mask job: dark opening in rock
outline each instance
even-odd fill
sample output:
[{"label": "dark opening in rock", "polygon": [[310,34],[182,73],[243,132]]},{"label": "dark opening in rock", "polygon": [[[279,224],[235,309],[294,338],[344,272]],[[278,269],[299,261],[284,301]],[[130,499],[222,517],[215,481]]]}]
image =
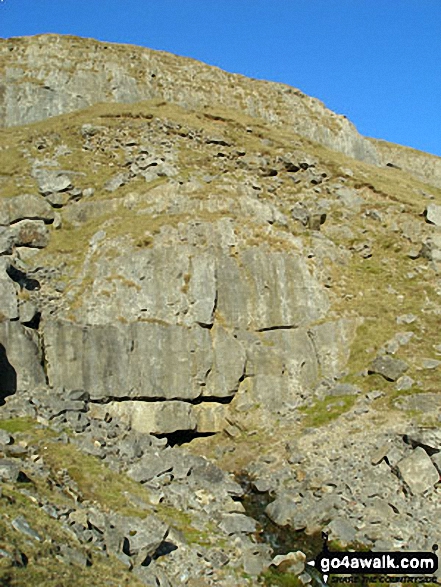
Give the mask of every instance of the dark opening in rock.
[{"label": "dark opening in rock", "polygon": [[189,443],[196,438],[207,437],[212,436],[216,433],[199,433],[195,431],[186,430],[182,430],[171,433],[155,435],[158,438],[166,438],[170,446],[179,446],[183,444]]},{"label": "dark opening in rock", "polygon": [[6,270],[8,275],[14,282],[18,283],[21,289],[26,289],[32,291],[40,289],[40,284],[37,279],[30,278],[22,271],[18,269],[11,264]]},{"label": "dark opening in rock", "polygon": [[17,374],[14,368],[9,361],[7,356],[5,347],[0,343],[0,406],[5,404],[5,397],[15,394],[17,390]]}]

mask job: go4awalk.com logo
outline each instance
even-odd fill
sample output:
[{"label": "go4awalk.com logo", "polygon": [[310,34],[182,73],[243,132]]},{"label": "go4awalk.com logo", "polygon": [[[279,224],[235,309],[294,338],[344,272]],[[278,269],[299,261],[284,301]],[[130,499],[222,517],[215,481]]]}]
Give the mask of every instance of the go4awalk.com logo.
[{"label": "go4awalk.com logo", "polygon": [[[329,551],[327,544],[327,535],[323,533],[324,545],[322,550],[315,560],[308,563],[322,573],[324,582],[327,583],[330,575],[375,575],[374,582],[381,582],[394,583],[400,580],[408,582],[436,582],[434,575],[438,569],[438,558],[437,554],[438,546],[434,545],[431,552],[340,552]],[[411,577],[423,580],[414,581]],[[400,576],[390,579],[391,576]],[[357,582],[356,579],[350,582]]]}]

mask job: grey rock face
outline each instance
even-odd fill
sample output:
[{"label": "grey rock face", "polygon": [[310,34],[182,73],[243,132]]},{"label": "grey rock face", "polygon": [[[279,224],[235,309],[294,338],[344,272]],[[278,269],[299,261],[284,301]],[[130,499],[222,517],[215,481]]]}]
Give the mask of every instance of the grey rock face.
[{"label": "grey rock face", "polygon": [[[0,324],[0,350],[3,347],[5,353],[3,358],[4,364],[0,377],[7,375],[8,379],[2,383],[12,391],[16,391],[34,389],[45,387],[46,383],[45,375],[42,367],[41,352],[39,348],[38,338],[35,332],[23,326],[17,322],[4,322]],[[4,372],[5,365],[7,368]]]},{"label": "grey rock face", "polygon": [[230,325],[239,328],[261,330],[279,327],[297,327],[324,316],[329,306],[329,302],[324,291],[310,274],[303,260],[299,257],[277,253],[265,253],[257,249],[249,249],[240,256],[241,265],[247,269],[242,272],[231,258],[221,258],[217,269],[218,283],[218,310]]},{"label": "grey rock face", "polygon": [[369,368],[369,373],[375,374],[379,374],[389,381],[395,381],[398,379],[408,370],[409,366],[404,361],[392,358],[388,356],[382,356],[375,359]]},{"label": "grey rock face", "polygon": [[431,460],[423,448],[417,447],[410,456],[400,461],[397,466],[401,476],[413,494],[419,495],[431,490],[435,484],[439,481],[439,474]]},{"label": "grey rock face", "polygon": [[[327,110],[322,103],[282,84],[271,84],[230,74],[197,62],[140,48],[101,44],[90,40],[74,40],[55,35],[30,38],[17,43],[12,39],[3,41],[0,50],[10,64],[1,81],[5,89],[1,96],[0,109],[2,116],[0,123],[5,126],[24,124],[86,107],[94,103],[110,101],[126,103],[155,99],[166,100],[188,108],[197,108],[209,103],[214,107],[221,106],[243,110],[242,92],[246,95],[245,112],[252,116],[258,116],[274,123],[285,124],[301,135],[359,159],[375,163],[377,159],[375,147],[360,135],[348,120]],[[36,81],[16,75],[24,65]],[[86,136],[92,136],[96,129],[85,129]],[[161,84],[157,83],[156,74],[161,71]],[[92,70],[84,65],[91,62],[95,65]],[[220,84],[223,88],[222,92],[214,91]]]},{"label": "grey rock face", "polygon": [[45,343],[49,378],[51,385],[68,389],[87,389],[92,399],[119,398],[194,399],[200,395],[212,362],[212,355],[209,332],[199,327],[189,329],[179,326],[143,323],[115,326],[80,326],[65,322],[53,322],[45,327]]},{"label": "grey rock face", "polygon": [[110,402],[106,406],[106,412],[113,417],[117,417],[130,425],[132,429],[142,433],[161,434],[169,434],[181,430],[195,430],[197,426],[197,421],[196,416],[193,411],[193,406],[187,402],[177,401],[143,402],[141,401],[126,401],[122,402]]},{"label": "grey rock face", "polygon": [[4,277],[0,277],[0,313],[2,317],[11,320],[15,320],[18,316],[18,306],[16,290],[13,282],[5,275]]}]

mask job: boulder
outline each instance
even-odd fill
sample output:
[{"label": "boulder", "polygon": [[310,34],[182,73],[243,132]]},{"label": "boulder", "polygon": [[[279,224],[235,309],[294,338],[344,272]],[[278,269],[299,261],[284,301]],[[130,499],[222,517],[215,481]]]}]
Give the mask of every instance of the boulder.
[{"label": "boulder", "polygon": [[435,225],[441,227],[441,206],[436,204],[429,204],[426,208],[424,214],[427,222]]},{"label": "boulder", "polygon": [[68,175],[56,170],[45,170],[41,169],[36,174],[40,193],[45,196],[54,193],[62,192],[66,191],[72,187],[72,183]]},{"label": "boulder", "polygon": [[49,233],[44,221],[38,220],[22,220],[12,225],[10,229],[13,236],[15,245],[21,247],[45,248],[49,242]]},{"label": "boulder", "polygon": [[25,219],[32,220],[41,220],[47,223],[53,222],[54,218],[54,213],[50,205],[41,197],[30,194],[24,194],[15,197],[0,199],[0,225],[9,225]]},{"label": "boulder", "polygon": [[440,476],[435,466],[423,448],[417,446],[411,455],[398,462],[397,467],[402,479],[414,495],[419,495],[431,490],[440,479]]},{"label": "boulder", "polygon": [[290,497],[282,495],[278,497],[265,508],[265,514],[269,517],[271,521],[280,526],[284,526],[288,525],[295,514],[297,510],[297,505]]},{"label": "boulder", "polygon": [[370,374],[379,374],[389,381],[396,381],[409,369],[409,365],[401,360],[392,358],[389,356],[380,356],[375,359],[370,366],[368,372]]}]

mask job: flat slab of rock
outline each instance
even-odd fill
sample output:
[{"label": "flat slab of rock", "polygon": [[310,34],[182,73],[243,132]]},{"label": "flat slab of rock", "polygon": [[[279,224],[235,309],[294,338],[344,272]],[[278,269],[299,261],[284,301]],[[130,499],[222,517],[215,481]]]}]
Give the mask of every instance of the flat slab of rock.
[{"label": "flat slab of rock", "polygon": [[388,356],[380,356],[375,359],[372,363],[369,368],[369,374],[379,374],[389,381],[395,381],[405,373],[409,368],[408,364],[401,360],[392,358]]},{"label": "flat slab of rock", "polygon": [[440,480],[440,476],[432,461],[423,448],[417,447],[410,456],[403,459],[397,465],[400,475],[413,494],[417,495],[422,494],[433,488],[436,483]]},{"label": "flat slab of rock", "polygon": [[224,515],[222,520],[219,526],[225,533],[229,535],[236,534],[251,534],[255,532],[257,527],[257,524],[255,520],[243,514],[237,513],[233,513]]}]

